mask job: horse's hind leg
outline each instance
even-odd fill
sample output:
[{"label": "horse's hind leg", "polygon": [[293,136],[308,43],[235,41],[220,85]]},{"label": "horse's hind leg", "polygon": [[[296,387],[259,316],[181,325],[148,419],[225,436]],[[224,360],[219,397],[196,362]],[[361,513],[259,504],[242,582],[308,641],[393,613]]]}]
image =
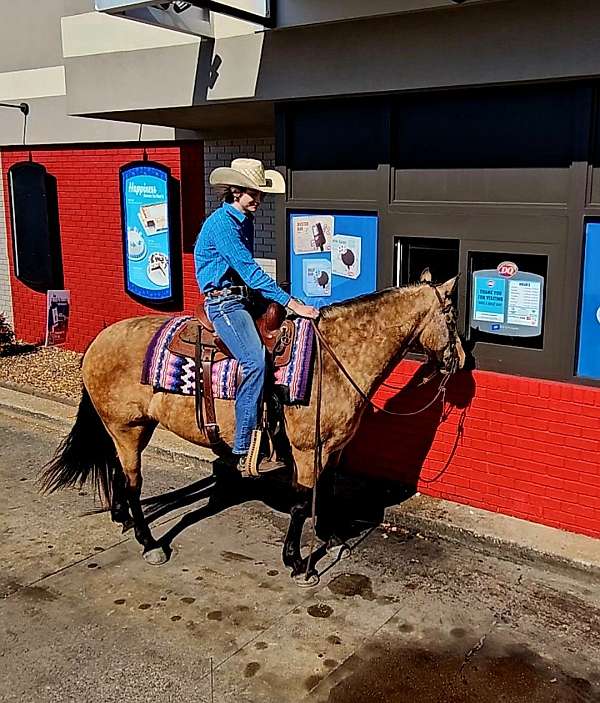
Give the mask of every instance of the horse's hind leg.
[{"label": "horse's hind leg", "polygon": [[141,453],[149,441],[155,426],[155,425],[124,427],[117,430],[110,428],[115,444],[124,475],[124,491],[132,515],[134,533],[137,541],[142,545],[145,560],[152,565],[158,565],[164,563],[168,560],[168,556],[163,547],[158,544],[152,535],[141,506],[140,499],[143,480],[141,470]]},{"label": "horse's hind leg", "polygon": [[112,488],[111,517],[113,522],[121,524],[124,532],[133,526],[133,520],[130,513],[126,490],[126,482],[124,473],[119,462],[117,460],[114,470]]}]

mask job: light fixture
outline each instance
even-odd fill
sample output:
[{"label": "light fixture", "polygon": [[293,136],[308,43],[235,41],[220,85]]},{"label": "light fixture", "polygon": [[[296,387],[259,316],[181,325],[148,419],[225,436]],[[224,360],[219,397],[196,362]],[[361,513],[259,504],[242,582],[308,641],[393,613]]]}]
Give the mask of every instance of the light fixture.
[{"label": "light fixture", "polygon": [[170,2],[161,3],[157,6],[164,11],[168,11],[171,6],[175,13],[179,14],[187,10],[192,6],[192,2],[178,1]]}]

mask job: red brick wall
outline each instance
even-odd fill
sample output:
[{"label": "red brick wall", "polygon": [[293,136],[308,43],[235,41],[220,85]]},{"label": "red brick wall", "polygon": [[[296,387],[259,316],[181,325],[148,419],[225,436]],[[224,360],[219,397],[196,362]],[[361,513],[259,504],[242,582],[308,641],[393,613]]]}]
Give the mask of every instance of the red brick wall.
[{"label": "red brick wall", "polygon": [[[447,394],[448,417],[439,425],[441,402],[436,402],[428,412],[408,417],[391,417],[379,412],[367,412],[358,434],[346,451],[347,469],[410,483],[423,493],[600,538],[600,389],[482,372],[460,374],[449,383]],[[81,351],[103,327],[119,319],[154,312],[125,295],[123,281],[118,182],[118,170],[122,164],[142,157],[141,147],[36,149],[32,159],[41,162],[57,178],[65,283],[73,298],[69,346]],[[198,299],[191,250],[204,213],[202,144],[148,148],[149,158],[164,163],[181,182],[184,285],[184,307],[190,310]],[[418,366],[404,361],[377,393],[375,401],[391,410],[410,411],[421,407],[435,394],[435,382],[416,390],[405,390]],[[16,330],[19,336],[31,342],[44,339],[45,296],[34,292],[13,278],[11,271]],[[3,150],[2,157],[4,170],[29,155],[21,150]]]},{"label": "red brick wall", "polygon": [[[143,158],[143,148],[136,145],[127,147],[65,148],[33,149],[32,158],[43,165],[57,180],[61,239],[65,288],[71,291],[71,314],[68,347],[82,352],[102,328],[127,317],[151,314],[157,311],[135,301],[124,292],[119,191],[119,167],[127,162]],[[184,248],[184,308],[191,309],[198,300],[191,251],[204,214],[203,169],[203,147],[200,142],[173,146],[147,147],[148,158],[166,165],[176,179],[183,178],[181,201]],[[11,265],[11,276],[15,331],[20,338],[33,342],[43,341],[45,333],[45,294],[35,292],[15,279]],[[1,154],[7,192],[6,171],[16,162],[28,159],[28,151],[4,148]],[[10,232],[10,216],[7,211],[7,227]]]},{"label": "red brick wall", "polygon": [[[345,452],[348,470],[405,482],[425,494],[600,538],[600,389],[486,372],[462,373],[452,379],[447,392],[448,417],[440,424],[441,400],[429,410],[416,416],[393,417],[377,411],[368,411],[358,433]],[[420,408],[435,395],[436,381],[413,391],[403,390],[417,369],[416,363],[404,361],[375,395],[376,405],[397,412],[406,412]]]}]

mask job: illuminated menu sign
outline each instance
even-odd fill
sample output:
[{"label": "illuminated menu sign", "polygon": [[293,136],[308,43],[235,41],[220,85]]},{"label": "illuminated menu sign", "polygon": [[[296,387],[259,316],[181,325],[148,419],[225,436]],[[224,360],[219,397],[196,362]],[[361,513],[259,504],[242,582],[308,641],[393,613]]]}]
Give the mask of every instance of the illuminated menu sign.
[{"label": "illuminated menu sign", "polygon": [[471,326],[489,334],[523,337],[532,337],[540,335],[542,331],[544,291],[544,276],[519,270],[517,265],[511,261],[503,261],[496,268],[473,271],[472,284]]},{"label": "illuminated menu sign", "polygon": [[125,285],[128,292],[136,297],[144,300],[164,303],[173,300],[171,233],[169,214],[169,185],[170,173],[169,169],[159,164],[148,162],[135,162],[122,167],[120,174],[121,188],[122,226],[124,255]]}]

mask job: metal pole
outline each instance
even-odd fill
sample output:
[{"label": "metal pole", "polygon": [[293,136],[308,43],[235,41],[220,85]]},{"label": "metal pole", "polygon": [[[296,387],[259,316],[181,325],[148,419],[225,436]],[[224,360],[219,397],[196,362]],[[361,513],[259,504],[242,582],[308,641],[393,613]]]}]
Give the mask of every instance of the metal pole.
[{"label": "metal pole", "polygon": [[[23,115],[24,120],[23,131],[23,145],[27,144],[26,143],[27,121],[28,115],[30,111],[29,103],[22,102],[18,104],[4,103],[0,102],[0,107],[8,108],[19,109]],[[31,159],[31,153],[30,156]]]}]

